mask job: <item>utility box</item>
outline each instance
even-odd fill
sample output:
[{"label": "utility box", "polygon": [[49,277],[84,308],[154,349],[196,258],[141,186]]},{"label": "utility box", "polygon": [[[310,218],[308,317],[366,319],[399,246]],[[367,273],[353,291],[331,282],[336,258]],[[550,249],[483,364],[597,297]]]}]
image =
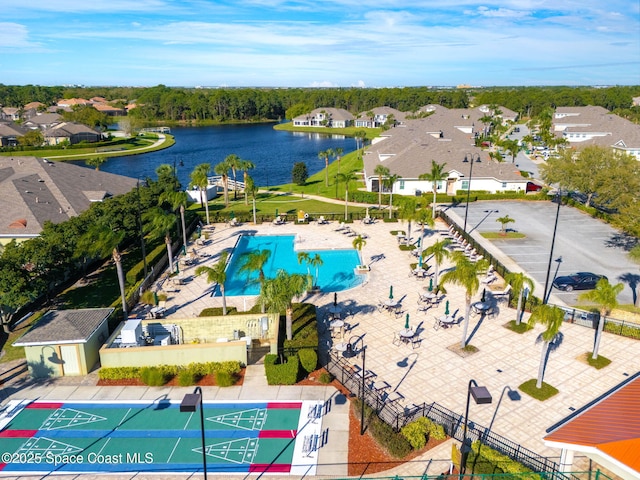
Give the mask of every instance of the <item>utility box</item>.
[{"label": "utility box", "polygon": [[132,319],[126,321],[121,331],[121,344],[138,344],[139,339],[142,337],[142,327],[140,319]]}]

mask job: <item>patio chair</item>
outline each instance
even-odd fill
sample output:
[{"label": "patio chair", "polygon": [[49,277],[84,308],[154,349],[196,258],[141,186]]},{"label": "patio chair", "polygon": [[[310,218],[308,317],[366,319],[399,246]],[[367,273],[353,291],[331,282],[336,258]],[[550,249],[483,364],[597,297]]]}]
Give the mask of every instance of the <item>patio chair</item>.
[{"label": "patio chair", "polygon": [[410,340],[411,340],[411,345],[412,349],[420,348],[422,340],[422,339],[419,335],[415,334]]},{"label": "patio chair", "polygon": [[394,334],[392,342],[393,345],[400,346],[402,342],[400,337],[399,336],[395,331]]},{"label": "patio chair", "polygon": [[325,216],[320,216],[318,219],[317,223],[323,225],[323,224],[327,224],[329,222],[323,217]]},{"label": "patio chair", "polygon": [[418,300],[418,305],[417,312],[426,312],[431,308],[431,304],[429,303],[422,303],[419,301]]},{"label": "patio chair", "polygon": [[433,329],[436,331],[442,326],[440,320],[439,321],[438,317],[434,317],[434,320]]},{"label": "patio chair", "polygon": [[341,231],[345,229],[346,227],[344,222],[340,222],[340,223],[338,227],[333,230],[335,231]]}]

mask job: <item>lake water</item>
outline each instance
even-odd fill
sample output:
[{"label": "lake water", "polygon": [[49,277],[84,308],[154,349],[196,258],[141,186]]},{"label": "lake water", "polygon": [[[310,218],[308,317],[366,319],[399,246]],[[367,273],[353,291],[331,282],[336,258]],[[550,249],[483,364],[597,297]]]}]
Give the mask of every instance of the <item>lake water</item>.
[{"label": "lake water", "polygon": [[[303,132],[290,132],[273,130],[273,124],[253,124],[251,125],[225,125],[219,126],[172,128],[171,134],[175,136],[176,144],[171,148],[145,154],[111,158],[101,166],[101,170],[137,178],[156,178],[155,169],[162,164],[176,165],[178,177],[183,187],[187,188],[190,174],[199,163],[210,163],[212,168],[230,154],[236,154],[242,159],[251,161],[257,167],[249,172],[258,186],[265,187],[291,182],[291,174],[293,166],[296,162],[305,162],[310,176],[325,167],[324,161],[318,158],[318,152],[332,148],[343,148],[343,155],[356,149],[355,138],[333,135],[325,135]],[[237,172],[237,179],[242,181],[242,172]],[[73,162],[83,165],[85,162]]]}]

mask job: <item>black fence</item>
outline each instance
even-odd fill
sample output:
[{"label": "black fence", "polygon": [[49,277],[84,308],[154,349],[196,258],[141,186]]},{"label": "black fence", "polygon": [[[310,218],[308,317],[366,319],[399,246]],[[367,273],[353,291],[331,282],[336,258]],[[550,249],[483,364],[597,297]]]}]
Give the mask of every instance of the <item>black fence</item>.
[{"label": "black fence", "polygon": [[[436,403],[404,406],[396,402],[386,402],[386,395],[378,392],[370,386],[373,380],[367,378],[367,372],[364,372],[365,380],[363,384],[363,372],[357,369],[345,358],[332,352],[328,358],[326,369],[344,386],[354,395],[361,399],[376,412],[379,417],[396,431],[421,417],[426,417],[438,424],[443,426],[446,433],[451,437],[462,442],[463,436],[464,417]],[[480,440],[482,444],[487,446],[509,457],[535,472],[544,472],[549,473],[549,478],[568,479],[572,477],[558,472],[559,467],[557,463],[530,450],[500,435],[493,433],[490,429],[469,421],[467,428],[467,438],[473,441]]]}]

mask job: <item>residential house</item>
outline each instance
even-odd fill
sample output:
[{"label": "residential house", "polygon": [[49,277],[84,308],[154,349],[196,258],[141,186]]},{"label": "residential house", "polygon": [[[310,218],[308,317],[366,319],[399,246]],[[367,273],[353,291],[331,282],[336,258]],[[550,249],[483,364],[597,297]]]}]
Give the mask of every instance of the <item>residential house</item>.
[{"label": "residential house", "polygon": [[1,156],[0,162],[0,243],[7,243],[13,239],[23,240],[39,236],[45,222],[60,223],[87,210],[93,202],[99,202],[111,197],[126,193],[136,187],[137,179],[95,170],[64,162],[53,162],[33,157],[17,157]]},{"label": "residential house", "polygon": [[345,109],[333,108],[317,108],[309,113],[293,118],[293,126],[312,127],[320,127],[345,128],[352,125],[355,117]]},{"label": "residential house", "polygon": [[[484,115],[480,109],[449,109],[438,106],[431,109],[432,114],[428,117],[414,120],[406,120],[404,124],[383,133],[366,151],[364,157],[364,175],[367,191],[379,191],[378,177],[374,172],[377,165],[383,165],[390,169],[390,173],[402,177],[393,185],[393,194],[418,195],[432,191],[432,182],[417,178],[422,174],[430,172],[432,160],[440,164],[444,164],[449,176],[436,187],[439,192],[455,195],[466,189],[492,192],[511,191],[526,191],[527,180],[521,176],[516,166],[510,163],[500,163],[491,159],[488,154],[475,146],[475,137],[484,125],[478,120]],[[464,161],[472,158],[481,162],[474,162],[472,173],[470,161]]]},{"label": "residential house", "polygon": [[584,107],[558,107],[554,113],[553,122],[553,133],[567,141],[573,147],[579,149],[591,145],[597,145],[610,148],[616,151],[630,155],[640,161],[640,126],[611,113],[607,109],[597,106],[588,106]]},{"label": "residential house", "polygon": [[28,130],[20,125],[13,122],[4,122],[0,121],[0,146],[5,147],[16,147],[19,143],[18,138],[24,135]]},{"label": "residential house", "polygon": [[361,112],[354,121],[354,126],[362,128],[379,128],[387,124],[390,117],[394,123],[387,126],[392,127],[399,123],[402,123],[406,117],[405,113],[391,107],[385,106],[383,107],[377,107],[369,111]]},{"label": "residential house", "polygon": [[39,129],[43,131],[63,122],[61,115],[57,113],[43,113],[32,117],[24,121],[23,126],[30,129]]},{"label": "residential house", "polygon": [[102,134],[85,125],[73,122],[63,122],[45,130],[43,133],[45,142],[48,145],[57,145],[66,141],[73,145],[82,142],[94,143],[100,141],[102,138]]},{"label": "residential house", "polygon": [[56,102],[57,106],[61,107],[65,107],[72,108],[73,106],[80,105],[90,105],[91,103],[90,101],[82,98],[72,98],[68,99],[62,99]]},{"label": "residential house", "polygon": [[20,120],[21,109],[14,107],[2,107],[0,110],[0,120],[16,121]]}]

